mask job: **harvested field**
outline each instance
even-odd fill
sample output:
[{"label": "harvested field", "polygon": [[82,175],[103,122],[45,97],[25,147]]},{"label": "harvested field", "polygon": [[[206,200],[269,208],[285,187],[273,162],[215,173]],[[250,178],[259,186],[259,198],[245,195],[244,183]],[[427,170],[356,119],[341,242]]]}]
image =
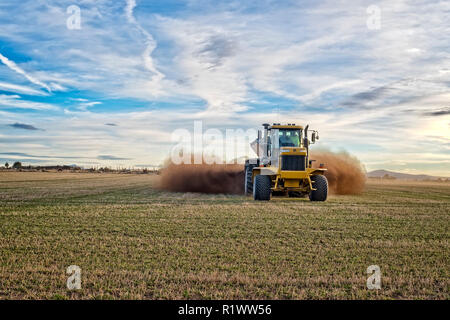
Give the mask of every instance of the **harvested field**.
[{"label": "harvested field", "polygon": [[[449,299],[450,187],[448,183],[369,180],[362,195],[332,195],[324,203],[295,198],[278,198],[262,203],[240,195],[210,195],[194,193],[172,193],[154,188],[161,177],[154,175],[0,172],[0,299],[7,299],[120,299],[403,299]],[[68,291],[66,287],[66,267],[77,264],[82,270],[82,290]],[[379,265],[382,273],[382,289],[369,291],[366,286],[366,268],[371,265]]]}]

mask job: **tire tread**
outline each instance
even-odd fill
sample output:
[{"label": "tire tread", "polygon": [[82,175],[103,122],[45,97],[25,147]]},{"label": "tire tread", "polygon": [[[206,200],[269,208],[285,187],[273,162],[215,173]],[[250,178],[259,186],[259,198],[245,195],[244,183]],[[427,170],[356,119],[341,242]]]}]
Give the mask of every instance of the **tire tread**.
[{"label": "tire tread", "polygon": [[327,178],[323,175],[315,175],[310,178],[314,181],[313,183],[313,187],[317,190],[312,190],[310,193],[309,197],[311,201],[324,201],[327,199],[328,191],[328,183]]},{"label": "tire tread", "polygon": [[254,191],[253,189],[254,200],[259,200],[266,201],[270,200],[271,190],[271,181],[270,176],[264,175],[258,175],[255,177],[254,184]]}]

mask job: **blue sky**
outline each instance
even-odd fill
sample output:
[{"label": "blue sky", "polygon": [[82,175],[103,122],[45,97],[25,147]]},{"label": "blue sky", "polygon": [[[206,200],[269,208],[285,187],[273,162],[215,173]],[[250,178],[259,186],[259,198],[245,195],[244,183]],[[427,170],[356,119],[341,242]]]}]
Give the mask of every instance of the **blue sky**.
[{"label": "blue sky", "polygon": [[[192,129],[194,121],[201,120],[205,127],[255,129],[265,122],[291,122],[307,124],[320,132],[321,141],[315,147],[347,151],[358,157],[368,169],[388,169],[410,173],[426,173],[450,177],[450,3],[445,1],[176,1],[5,1],[0,2],[0,161],[19,161],[35,164],[73,163],[86,166],[133,166],[162,164],[174,143],[171,139],[172,131],[181,128]],[[68,8],[72,4],[80,8],[81,29],[67,28]],[[379,9],[379,28],[367,27],[373,16],[370,5]]]}]

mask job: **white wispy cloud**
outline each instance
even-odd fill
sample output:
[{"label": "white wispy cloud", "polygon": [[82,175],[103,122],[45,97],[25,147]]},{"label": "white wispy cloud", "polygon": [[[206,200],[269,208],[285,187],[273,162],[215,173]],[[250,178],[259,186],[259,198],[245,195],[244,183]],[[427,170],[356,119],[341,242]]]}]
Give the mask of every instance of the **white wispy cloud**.
[{"label": "white wispy cloud", "polygon": [[22,75],[28,80],[34,84],[46,89],[49,92],[51,92],[51,88],[46,84],[37,79],[28,73],[26,72],[13,61],[9,59],[2,54],[0,52],[0,61],[12,70]]},{"label": "white wispy cloud", "polygon": [[151,78],[149,85],[153,92],[157,92],[161,90],[161,80],[165,77],[156,67],[152,55],[153,52],[157,46],[156,42],[152,35],[139,24],[136,20],[133,14],[133,11],[136,6],[135,0],[127,0],[125,9],[125,13],[128,21],[132,24],[141,32],[145,39],[145,43],[146,47],[142,55],[144,62],[145,67],[152,73]]},{"label": "white wispy cloud", "polygon": [[89,107],[92,107],[96,105],[102,104],[102,102],[94,101],[90,101],[92,102],[83,102],[78,105],[77,108],[78,109],[82,111],[86,111]]},{"label": "white wispy cloud", "polygon": [[32,88],[27,86],[10,83],[0,81],[0,90],[17,93],[28,94],[26,95],[44,96],[48,96],[48,93],[43,91]]},{"label": "white wispy cloud", "polygon": [[44,103],[21,99],[21,96],[17,95],[8,95],[0,94],[0,108],[2,107],[13,108],[25,109],[42,110],[57,110],[60,109],[56,106],[52,104]]}]

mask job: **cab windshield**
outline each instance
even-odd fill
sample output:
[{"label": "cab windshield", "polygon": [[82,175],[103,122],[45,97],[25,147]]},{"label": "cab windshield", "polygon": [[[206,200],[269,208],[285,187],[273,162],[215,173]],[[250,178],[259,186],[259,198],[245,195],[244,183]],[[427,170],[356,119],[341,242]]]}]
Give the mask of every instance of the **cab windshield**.
[{"label": "cab windshield", "polygon": [[279,143],[280,147],[300,147],[301,139],[301,130],[299,129],[280,129],[279,132]]}]

